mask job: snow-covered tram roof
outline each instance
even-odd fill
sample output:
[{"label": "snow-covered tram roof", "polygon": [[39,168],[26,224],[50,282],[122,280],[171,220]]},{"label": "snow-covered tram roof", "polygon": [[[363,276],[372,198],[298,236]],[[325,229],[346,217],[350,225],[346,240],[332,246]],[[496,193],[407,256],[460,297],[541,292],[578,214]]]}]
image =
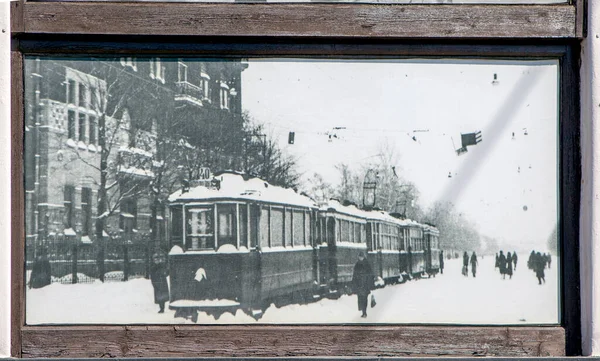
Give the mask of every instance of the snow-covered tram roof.
[{"label": "snow-covered tram roof", "polygon": [[425,224],[421,226],[423,227],[425,232],[428,232],[434,235],[440,236],[439,235],[439,231],[437,228],[437,227],[427,224]]},{"label": "snow-covered tram roof", "polygon": [[346,206],[342,204],[338,201],[334,199],[331,199],[319,207],[319,211],[323,213],[328,212],[326,213],[333,212],[338,213],[344,215],[356,217],[360,218],[366,221],[368,214],[365,210],[360,209],[354,205],[350,205]]},{"label": "snow-covered tram roof", "polygon": [[360,209],[354,205],[343,206],[339,201],[333,199],[320,206],[319,211],[324,212],[336,212],[342,214],[359,217],[367,221],[376,221],[392,223],[401,226],[423,227],[424,225],[410,219],[403,219],[394,217],[388,212],[377,210],[371,210],[369,211]]},{"label": "snow-covered tram roof", "polygon": [[214,177],[220,184],[219,189],[215,188],[203,186],[190,187],[189,191],[185,192],[179,190],[171,194],[168,199],[171,203],[182,203],[201,202],[222,200],[255,201],[310,208],[318,208],[313,200],[306,196],[299,194],[292,189],[272,185],[262,179],[256,178],[245,179],[242,175],[233,173],[224,173]]}]

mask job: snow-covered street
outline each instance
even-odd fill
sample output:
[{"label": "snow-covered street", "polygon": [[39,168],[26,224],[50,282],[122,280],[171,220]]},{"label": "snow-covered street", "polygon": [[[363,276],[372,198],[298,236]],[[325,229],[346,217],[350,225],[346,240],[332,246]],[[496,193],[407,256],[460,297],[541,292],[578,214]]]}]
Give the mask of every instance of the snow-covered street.
[{"label": "snow-covered street", "polygon": [[[324,299],[308,305],[291,305],[279,308],[272,305],[258,322],[240,310],[234,315],[227,313],[217,319],[204,313],[199,314],[198,323],[208,324],[259,323],[392,323],[415,324],[429,323],[442,324],[555,324],[559,322],[559,307],[558,260],[553,256],[552,269],[546,269],[546,284],[539,285],[534,273],[526,267],[526,254],[522,254],[513,278],[503,280],[494,265],[494,256],[488,256],[480,260],[477,277],[464,277],[461,273],[462,259],[446,260],[444,274],[428,279],[416,280],[375,290],[376,307],[369,309],[367,319],[361,318],[357,306],[356,295],[344,296],[336,300]],[[150,281],[145,279],[136,279],[126,282],[99,283],[68,285],[55,283],[40,289],[26,289],[26,306],[27,324],[75,324],[79,323],[140,324],[190,323],[192,321],[174,317],[174,311],[168,309],[162,314],[158,314],[158,305],[153,304],[153,290]]]}]

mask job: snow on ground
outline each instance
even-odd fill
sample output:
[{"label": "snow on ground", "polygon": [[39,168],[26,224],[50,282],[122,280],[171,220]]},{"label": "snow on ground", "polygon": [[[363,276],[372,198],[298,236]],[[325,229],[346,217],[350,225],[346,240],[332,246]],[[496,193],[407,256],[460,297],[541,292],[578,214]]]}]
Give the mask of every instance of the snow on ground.
[{"label": "snow on ground", "polygon": [[[425,323],[448,324],[554,324],[559,322],[559,292],[557,260],[553,258],[553,269],[546,269],[546,284],[539,285],[534,273],[526,267],[525,259],[528,255],[523,254],[512,279],[503,280],[494,265],[494,256],[489,256],[481,259],[476,278],[461,276],[462,259],[447,260],[443,276],[439,274],[434,278],[416,280],[375,290],[377,306],[369,309],[367,319],[360,318],[355,295],[345,295],[336,300],[328,299],[305,305],[289,305],[278,309],[273,304],[258,322],[263,323],[397,323],[414,324]],[[126,324],[144,323],[148,324],[185,323],[192,321],[174,317],[174,311],[167,308],[164,314],[158,314],[158,305],[153,304],[153,291],[150,281],[145,279],[135,279],[127,282],[117,282],[68,285],[53,284],[40,289],[28,289],[26,295],[27,324],[89,323]],[[199,324],[257,323],[255,319],[238,310],[235,315],[228,312],[217,319],[202,312],[197,319]]]}]

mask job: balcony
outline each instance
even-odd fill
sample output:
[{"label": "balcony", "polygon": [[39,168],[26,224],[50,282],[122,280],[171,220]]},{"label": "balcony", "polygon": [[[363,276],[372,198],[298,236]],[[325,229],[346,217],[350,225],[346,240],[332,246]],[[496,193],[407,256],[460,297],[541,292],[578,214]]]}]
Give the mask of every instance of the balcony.
[{"label": "balcony", "polygon": [[190,83],[186,81],[180,81],[176,83],[176,90],[175,101],[180,101],[189,103],[189,104],[201,107],[203,106],[202,100],[202,91],[200,87]]}]

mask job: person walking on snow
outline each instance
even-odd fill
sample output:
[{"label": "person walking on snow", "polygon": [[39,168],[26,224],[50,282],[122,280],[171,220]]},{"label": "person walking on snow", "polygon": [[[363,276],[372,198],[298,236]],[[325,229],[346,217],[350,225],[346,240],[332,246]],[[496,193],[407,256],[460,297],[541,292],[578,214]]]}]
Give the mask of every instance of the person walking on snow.
[{"label": "person walking on snow", "polygon": [[439,261],[440,273],[443,274],[444,266],[444,259],[443,250],[441,250],[439,254]]},{"label": "person walking on snow", "polygon": [[164,313],[165,304],[169,299],[169,290],[167,281],[167,277],[168,273],[167,271],[165,258],[162,254],[155,253],[152,258],[153,263],[150,270],[150,277],[151,281],[154,291],[154,299],[155,303],[159,305],[159,309],[158,313]]},{"label": "person walking on snow", "polygon": [[358,260],[355,265],[352,278],[353,290],[357,295],[358,305],[358,309],[362,312],[361,317],[366,319],[367,313],[368,297],[374,285],[374,276],[371,267],[363,251],[358,254]]},{"label": "person walking on snow", "polygon": [[469,257],[467,252],[465,251],[463,254],[463,263],[462,274],[467,277],[468,277],[468,271]]},{"label": "person walking on snow", "polygon": [[471,257],[470,259],[472,274],[475,279],[476,276],[477,267],[478,263],[478,260],[475,252],[473,252]]},{"label": "person walking on snow", "polygon": [[506,257],[503,253],[503,251],[500,251],[499,258],[499,264],[500,274],[501,274],[503,279],[505,279],[506,271],[506,265],[507,261]]},{"label": "person walking on snow", "polygon": [[510,252],[507,253],[506,262],[506,274],[509,275],[509,279],[512,279],[513,271],[513,261],[512,256]]}]

